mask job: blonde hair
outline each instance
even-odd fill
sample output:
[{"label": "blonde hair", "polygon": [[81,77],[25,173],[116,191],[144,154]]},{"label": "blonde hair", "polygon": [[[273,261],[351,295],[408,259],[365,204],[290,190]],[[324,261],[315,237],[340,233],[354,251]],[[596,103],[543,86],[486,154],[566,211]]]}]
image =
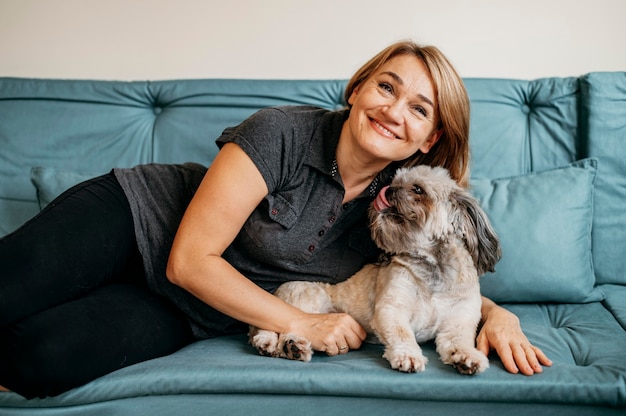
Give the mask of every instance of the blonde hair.
[{"label": "blonde hair", "polygon": [[391,59],[399,55],[411,55],[420,59],[425,65],[432,79],[437,97],[439,121],[438,129],[442,129],[443,133],[436,144],[425,154],[419,151],[411,157],[400,163],[407,167],[418,165],[440,166],[448,169],[452,178],[462,186],[467,187],[469,180],[469,134],[470,112],[469,98],[462,80],[450,62],[440,50],[433,46],[422,46],[410,41],[403,41],[391,45],[375,56],[359,69],[348,82],[344,94],[346,104],[354,90],[371,76],[383,65]]}]

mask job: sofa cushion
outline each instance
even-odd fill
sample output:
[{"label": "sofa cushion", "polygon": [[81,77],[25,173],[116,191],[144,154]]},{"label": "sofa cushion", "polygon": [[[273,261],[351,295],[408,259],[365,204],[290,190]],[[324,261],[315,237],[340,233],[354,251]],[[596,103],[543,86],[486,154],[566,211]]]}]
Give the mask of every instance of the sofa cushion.
[{"label": "sofa cushion", "polygon": [[[48,411],[39,414],[76,414],[113,414],[103,409],[119,406],[121,414],[136,414],[127,407],[135,400],[150,397],[152,406],[143,408],[142,414],[230,414],[234,412],[216,412],[212,405],[227,396],[250,405],[247,415],[270,414],[262,408],[254,410],[256,395],[269,396],[280,402],[286,397],[319,397],[321,403],[333,397],[395,399],[400,403],[413,402],[412,412],[397,412],[401,414],[421,414],[421,403],[459,403],[464,409],[471,403],[509,403],[524,410],[519,412],[503,411],[500,415],[528,414],[527,407],[533,403],[551,404],[556,406],[555,410],[538,412],[543,415],[579,415],[559,407],[567,405],[626,406],[626,361],[622,358],[626,334],[608,311],[598,302],[588,304],[552,305],[519,304],[507,305],[519,318],[529,340],[543,350],[555,363],[539,375],[528,377],[507,373],[495,355],[491,355],[490,368],[478,376],[462,376],[452,367],[441,362],[432,341],[423,345],[423,351],[429,361],[424,373],[408,374],[393,370],[383,356],[383,345],[364,343],[360,349],[332,357],[317,352],[309,363],[260,356],[248,343],[245,335],[222,337],[196,342],[171,355],[121,369],[57,397],[27,400],[12,394],[0,395],[0,414],[28,415],[27,410],[46,406]],[[185,412],[186,398],[192,395],[206,399],[203,411]],[[386,414],[379,407],[377,412],[364,412],[357,407],[346,411],[342,408],[330,414]],[[157,411],[167,397],[179,398],[174,411]],[[497,414],[487,405],[483,410],[467,414]],[[398,403],[388,403],[387,413],[396,414]],[[297,414],[322,414],[305,410]],[[605,414],[599,408],[591,414]]]},{"label": "sofa cushion", "polygon": [[0,197],[0,238],[14,231],[39,212],[39,207],[36,201],[11,198],[6,198]]},{"label": "sofa cushion", "polygon": [[472,172],[477,177],[493,179],[525,174],[532,171],[541,171],[563,165],[588,156],[580,153],[581,148],[578,141],[579,84],[576,77],[566,78],[545,78],[533,80],[489,79],[467,79],[465,83],[471,99],[470,141],[472,158]]},{"label": "sofa cushion", "polygon": [[79,183],[92,178],[98,175],[97,173],[83,173],[61,170],[45,167],[35,167],[31,169],[31,180],[37,191],[37,196],[40,208],[42,209],[63,192],[72,186]]},{"label": "sofa cushion", "polygon": [[569,303],[586,302],[602,299],[601,291],[595,289],[595,279],[591,253],[591,236],[593,212],[593,188],[597,166],[596,159],[585,159],[559,168],[519,176],[496,179],[471,179],[472,191],[484,208],[501,240],[503,255],[494,272],[485,274],[481,279],[481,292],[496,302],[560,302]]},{"label": "sofa cushion", "polygon": [[625,253],[626,231],[626,211],[625,207],[626,189],[626,72],[608,73],[591,73],[581,78],[581,108],[582,114],[581,123],[584,133],[585,142],[580,146],[588,151],[588,156],[597,158],[600,166],[595,187],[595,210],[593,240],[593,255],[596,267],[597,282],[626,285],[626,257]]}]

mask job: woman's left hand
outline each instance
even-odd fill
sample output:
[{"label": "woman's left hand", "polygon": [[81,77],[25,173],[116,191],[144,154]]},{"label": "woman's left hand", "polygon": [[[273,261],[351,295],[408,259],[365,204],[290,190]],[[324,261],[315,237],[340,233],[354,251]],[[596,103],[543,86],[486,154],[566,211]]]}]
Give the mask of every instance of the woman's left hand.
[{"label": "woman's left hand", "polygon": [[497,305],[490,300],[483,297],[483,325],[477,337],[477,348],[486,355],[492,350],[496,351],[507,371],[515,374],[520,372],[525,375],[531,375],[542,372],[542,365],[551,366],[552,362],[541,349],[531,344],[523,333],[518,317],[511,312]]}]

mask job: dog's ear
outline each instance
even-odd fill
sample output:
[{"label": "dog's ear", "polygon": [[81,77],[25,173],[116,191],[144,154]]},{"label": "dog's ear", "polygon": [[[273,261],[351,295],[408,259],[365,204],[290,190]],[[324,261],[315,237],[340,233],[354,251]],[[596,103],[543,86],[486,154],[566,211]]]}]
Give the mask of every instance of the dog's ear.
[{"label": "dog's ear", "polygon": [[475,199],[467,192],[463,190],[460,190],[451,195],[458,207],[457,216],[457,224],[458,229],[462,234],[469,252],[473,259],[479,276],[488,271],[493,272],[495,269],[495,265],[499,260],[502,254],[498,236],[493,229],[489,220],[486,214]]}]

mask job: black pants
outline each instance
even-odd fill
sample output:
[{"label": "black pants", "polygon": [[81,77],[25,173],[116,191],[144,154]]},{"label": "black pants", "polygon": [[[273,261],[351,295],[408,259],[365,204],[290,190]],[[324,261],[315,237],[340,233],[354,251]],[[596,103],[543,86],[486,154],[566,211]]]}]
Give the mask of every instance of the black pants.
[{"label": "black pants", "polygon": [[172,353],[193,340],[189,325],[181,312],[146,287],[141,258],[137,249],[130,207],[119,184],[113,175],[109,174],[78,185],[64,193],[25,225],[0,240],[0,385],[29,398],[56,395],[122,367]]}]

